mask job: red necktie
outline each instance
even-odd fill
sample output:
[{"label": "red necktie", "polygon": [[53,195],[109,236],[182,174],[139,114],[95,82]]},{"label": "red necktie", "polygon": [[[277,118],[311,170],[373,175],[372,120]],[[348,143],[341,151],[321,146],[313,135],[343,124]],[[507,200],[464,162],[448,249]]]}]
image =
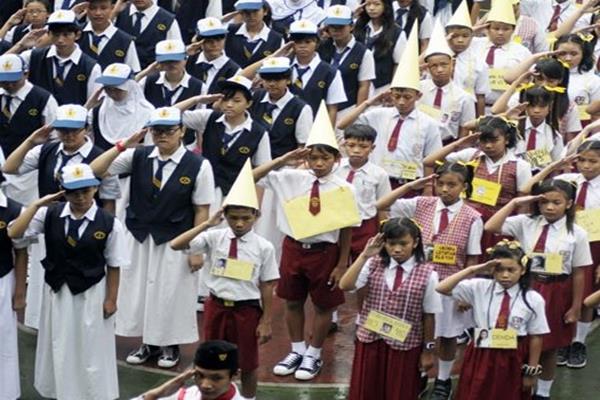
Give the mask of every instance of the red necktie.
[{"label": "red necktie", "polygon": [[546,224],[543,228],[537,241],[534,247],[533,251],[539,253],[544,253],[545,251],[546,242],[549,230],[549,224]]},{"label": "red necktie", "polygon": [[351,169],[348,174],[346,178],[346,180],[348,183],[352,183],[355,175],[355,171],[352,169]]},{"label": "red necktie", "polygon": [[586,181],[581,185],[581,187],[576,199],[576,208],[579,210],[584,209],[586,200],[589,183],[590,182]]},{"label": "red necktie", "polygon": [[388,151],[392,152],[396,150],[400,133],[401,128],[404,121],[403,119],[399,118],[399,119],[393,130],[393,131],[388,143]]},{"label": "red necktie", "polygon": [[318,179],[313,182],[313,183],[310,196],[309,205],[309,212],[313,215],[317,215],[320,211],[321,207],[320,206],[319,183]]},{"label": "red necktie", "polygon": [[552,16],[549,24],[547,28],[548,31],[551,32],[556,30],[558,26],[558,21],[561,13],[561,9],[560,5],[556,5],[554,8],[554,12]]},{"label": "red necktie", "polygon": [[441,108],[442,104],[443,89],[442,91],[442,89],[438,87],[436,91],[436,95],[434,101],[434,107],[439,108]]},{"label": "red necktie", "polygon": [[442,208],[440,218],[438,230],[438,234],[441,234],[447,227],[449,223],[448,213],[448,209],[446,208]]},{"label": "red necktie", "polygon": [[510,310],[510,296],[507,290],[504,290],[504,294],[497,319],[495,328],[500,329],[507,329],[508,325],[508,321]]},{"label": "red necktie", "polygon": [[396,274],[395,276],[393,289],[394,291],[398,289],[401,286],[403,278],[403,270],[401,266],[402,265],[397,265],[396,270]]},{"label": "red necktie", "polygon": [[530,130],[528,139],[527,144],[527,151],[535,150],[536,148],[536,138],[537,132],[535,128],[531,128]]},{"label": "red necktie", "polygon": [[230,241],[230,245],[228,258],[233,259],[237,259],[237,238],[232,238]]},{"label": "red necktie", "polygon": [[495,52],[498,47],[499,46],[492,45],[490,48],[486,57],[486,61],[487,65],[493,67],[495,60]]}]

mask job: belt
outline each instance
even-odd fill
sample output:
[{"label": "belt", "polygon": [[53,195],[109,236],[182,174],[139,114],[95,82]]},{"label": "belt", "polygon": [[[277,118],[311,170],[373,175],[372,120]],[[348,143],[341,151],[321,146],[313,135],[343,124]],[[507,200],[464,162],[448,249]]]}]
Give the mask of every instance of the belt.
[{"label": "belt", "polygon": [[260,301],[256,299],[248,300],[234,301],[230,300],[226,300],[218,297],[211,293],[210,295],[211,299],[212,299],[221,305],[225,307],[231,308],[235,308],[243,306],[254,306],[260,308]]},{"label": "belt", "polygon": [[308,243],[301,242],[296,240],[289,236],[285,237],[293,244],[297,247],[298,247],[304,250],[321,250],[329,246],[335,245],[335,243],[326,242]]},{"label": "belt", "polygon": [[539,282],[546,283],[562,282],[567,280],[567,279],[571,276],[567,274],[553,275],[548,275],[533,273],[533,279]]}]

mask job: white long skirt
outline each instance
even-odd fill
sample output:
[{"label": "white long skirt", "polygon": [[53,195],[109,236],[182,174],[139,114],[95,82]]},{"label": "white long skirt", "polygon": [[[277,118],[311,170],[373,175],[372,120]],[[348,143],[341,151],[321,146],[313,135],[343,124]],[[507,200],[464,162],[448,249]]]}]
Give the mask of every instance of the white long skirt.
[{"label": "white long skirt", "polygon": [[65,283],[57,293],[52,291],[49,285],[44,284],[42,309],[36,352],[34,386],[43,397],[65,400],[111,400],[119,397],[114,328],[114,316],[104,320],[103,313],[103,306],[106,290],[106,277],[81,294],[73,295]]},{"label": "white long skirt", "polygon": [[15,284],[14,268],[6,275],[0,279],[0,384],[0,400],[14,400],[20,398],[20,383],[17,332],[17,316],[12,307],[12,298],[14,294]]},{"label": "white long skirt", "polygon": [[41,264],[41,260],[45,258],[45,238],[43,234],[38,236],[38,242],[31,244],[28,248],[28,279],[26,299],[27,304],[24,317],[24,324],[29,327],[39,330],[39,324],[41,312],[43,289],[45,284],[44,279],[45,270]]},{"label": "white long skirt", "polygon": [[171,250],[168,243],[157,246],[149,235],[144,242],[133,241],[130,268],[121,270],[118,300],[118,312],[116,318],[116,333],[121,336],[142,337],[145,344],[163,346],[196,342],[199,338],[196,316],[197,274],[190,272],[187,261],[187,256],[184,252]]}]

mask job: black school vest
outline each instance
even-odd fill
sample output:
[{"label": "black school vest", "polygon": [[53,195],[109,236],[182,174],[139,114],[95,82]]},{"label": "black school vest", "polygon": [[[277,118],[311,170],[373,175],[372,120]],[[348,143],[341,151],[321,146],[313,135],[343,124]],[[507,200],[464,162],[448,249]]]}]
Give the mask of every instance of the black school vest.
[{"label": "black school vest", "polygon": [[336,69],[329,64],[321,60],[306,85],[301,89],[294,84],[290,85],[290,89],[292,93],[297,95],[309,105],[313,111],[313,115],[316,115],[321,101],[322,100],[326,99],[328,89],[335,77]]},{"label": "black school vest", "polygon": [[100,104],[99,106],[94,107],[92,111],[93,118],[92,119],[92,130],[94,145],[99,148],[103,151],[105,151],[113,147],[114,145],[106,140],[103,136],[100,129],[99,122],[99,116]]},{"label": "black school vest", "polygon": [[195,34],[197,21],[206,17],[206,11],[209,1],[187,0],[180,0],[180,6],[176,13],[176,19],[179,25],[184,43],[190,43],[192,38]]},{"label": "black school vest", "polygon": [[[219,69],[219,70],[210,84],[207,90],[208,94],[220,93],[219,83],[226,80],[235,75],[239,68],[239,65],[238,65],[230,59]],[[186,67],[187,72],[192,76],[202,81],[202,77],[197,63],[198,55],[189,58]]]},{"label": "black school vest", "polygon": [[90,47],[92,32],[83,32],[78,44],[83,52],[96,60],[103,69],[109,65],[115,63],[125,63],[127,52],[134,37],[126,33],[119,29],[117,29],[113,36],[107,42],[99,55],[92,51]]},{"label": "black school vest", "polygon": [[53,94],[59,105],[66,104],[77,104],[84,105],[87,99],[87,84],[92,70],[96,64],[95,60],[84,53],[81,56],[77,65],[71,64],[69,71],[64,80],[64,84],[61,86],[57,84],[53,77],[53,59],[46,57],[50,47],[45,48],[35,49],[31,52],[30,70],[30,81],[35,84],[40,86]]},{"label": "black school vest", "polygon": [[12,240],[8,237],[7,230],[9,223],[18,217],[22,209],[22,205],[7,197],[7,203],[6,207],[0,207],[0,279],[6,275],[14,268],[13,257],[13,251]]},{"label": "black school vest", "polygon": [[[138,147],[134,152],[130,188],[130,203],[127,209],[126,223],[127,227],[137,241],[142,243],[150,234],[157,246],[165,243],[187,230],[193,227],[194,217],[194,207],[192,203],[192,196],[197,176],[203,162],[203,158],[191,152],[187,151],[158,195],[154,198],[152,181],[153,175],[153,158],[149,157],[155,146]],[[214,188],[207,188],[208,191]]]},{"label": "black school vest", "polygon": [[255,121],[252,122],[251,130],[244,130],[225,153],[222,152],[223,146],[222,137],[225,131],[225,125],[216,121],[222,114],[219,112],[213,112],[209,117],[203,137],[202,144],[202,153],[210,162],[213,168],[215,180],[215,185],[221,189],[225,197],[228,194],[237,176],[248,158],[253,156],[258,148],[259,143],[265,131],[264,127]]},{"label": "black school vest", "polygon": [[228,27],[229,32],[226,38],[225,47],[225,53],[236,63],[243,68],[260,60],[270,55],[278,49],[281,45],[283,36],[279,33],[273,30],[270,30],[266,42],[261,40],[256,46],[258,47],[254,52],[244,48],[245,38],[244,36],[236,34],[242,24],[233,24]]},{"label": "black school vest", "polygon": [[[338,105],[338,110],[342,110],[347,108],[356,104],[359,84],[358,77],[360,67],[367,49],[365,45],[356,41],[352,48],[347,54],[339,66],[338,70],[340,71],[342,78],[347,99],[347,101]],[[330,63],[332,59],[333,54],[336,50],[332,40],[329,40],[318,50],[323,60]]]},{"label": "black school vest", "polygon": [[[423,6],[415,3],[414,7],[416,7],[413,12],[413,6],[410,7],[410,9],[407,14],[406,22],[403,29],[407,37],[410,35],[410,32],[415,21],[418,20],[418,26],[421,26],[427,12],[427,9]],[[414,14],[418,9],[418,14],[416,18]]]},{"label": "black school vest", "polygon": [[391,83],[393,76],[395,62],[394,59],[394,48],[403,31],[398,25],[393,25],[393,39],[391,47],[385,52],[381,53],[377,51],[373,40],[367,42],[367,46],[373,53],[375,64],[375,69],[376,75],[375,80],[372,81],[375,88],[378,88]]},{"label": "black school vest", "polygon": [[106,260],[104,256],[107,239],[113,229],[114,223],[114,217],[102,208],[98,208],[93,221],[88,221],[88,225],[74,247],[67,243],[65,229],[66,217],[61,219],[60,215],[66,203],[61,202],[49,206],[44,223],[44,232],[46,248],[46,257],[42,262],[45,272],[45,282],[57,293],[65,282],[72,294],[76,295],[85,291],[97,283],[105,276]]},{"label": "black school vest", "polygon": [[[169,30],[175,18],[174,15],[159,7],[158,11],[153,18],[139,36],[135,38],[136,48],[141,66],[142,70],[155,60],[155,47],[158,42],[166,39],[168,30]],[[135,14],[130,16],[129,12],[131,5],[128,5],[117,17],[115,25],[134,37],[138,33],[133,31],[133,21]]]},{"label": "black school vest", "polygon": [[13,35],[12,42],[13,46],[15,44],[23,38],[30,30],[26,28],[30,27],[29,26],[29,24],[21,24],[15,28]]},{"label": "black school vest", "polygon": [[49,92],[39,87],[34,85],[31,90],[13,114],[9,121],[4,114],[0,112],[0,146],[4,153],[5,157],[7,157],[34,131],[42,127],[45,123],[42,113],[47,104],[50,94]]},{"label": "black school vest", "polygon": [[267,109],[267,102],[261,102],[265,95],[266,90],[256,90],[253,96],[253,104],[250,113],[254,116],[254,120],[262,124],[268,132],[269,136],[271,151],[271,157],[274,159],[298,147],[298,143],[296,139],[296,124],[303,109],[307,104],[302,100],[295,96],[289,101],[279,113],[275,121],[270,122],[265,118],[265,114],[268,118]]}]

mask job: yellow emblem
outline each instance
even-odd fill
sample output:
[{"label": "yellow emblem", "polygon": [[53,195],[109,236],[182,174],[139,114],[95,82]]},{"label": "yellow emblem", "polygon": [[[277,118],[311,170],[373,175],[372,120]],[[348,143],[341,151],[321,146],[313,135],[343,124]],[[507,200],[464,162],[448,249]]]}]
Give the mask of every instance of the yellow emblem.
[{"label": "yellow emblem", "polygon": [[333,12],[334,15],[337,16],[341,15],[342,13],[341,7],[337,6],[338,7],[334,7]]},{"label": "yellow emblem", "polygon": [[319,81],[317,85],[318,85],[319,88],[325,88],[326,86],[326,85],[325,81]]},{"label": "yellow emblem", "polygon": [[76,167],[73,171],[73,177],[75,178],[79,178],[83,177],[84,173],[82,168],[78,167]]},{"label": "yellow emblem", "polygon": [[320,206],[320,198],[318,197],[311,197],[310,200],[310,206],[311,208],[315,208]]},{"label": "yellow emblem", "polygon": [[5,71],[9,71],[11,70],[13,65],[12,66],[12,62],[8,61],[6,61],[2,66],[3,70]]},{"label": "yellow emblem", "polygon": [[115,51],[115,55],[118,57],[123,57],[125,56],[125,52],[123,50],[119,49],[118,49],[116,50]]},{"label": "yellow emblem", "polygon": [[165,118],[169,116],[170,115],[169,110],[165,109],[163,109],[159,112],[159,116],[162,118]]},{"label": "yellow emblem", "polygon": [[302,28],[307,28],[308,24],[307,25],[306,21],[303,21],[298,25]]},{"label": "yellow emblem", "polygon": [[56,18],[58,19],[62,19],[64,15],[62,11],[58,11],[56,14]]},{"label": "yellow emblem", "polygon": [[81,82],[85,81],[87,79],[86,75],[82,74],[78,74],[76,77],[77,80]]},{"label": "yellow emblem", "polygon": [[35,116],[34,117],[38,115],[39,113],[38,109],[34,108],[28,110],[28,114],[31,116]]},{"label": "yellow emblem", "polygon": [[94,238],[98,240],[102,240],[106,238],[106,233],[102,231],[96,231],[94,234]]},{"label": "yellow emblem", "polygon": [[70,118],[74,118],[76,115],[76,113],[74,109],[70,107],[70,108],[67,109],[66,113],[66,117]]},{"label": "yellow emblem", "polygon": [[111,74],[115,74],[116,73],[119,71],[119,67],[118,66],[113,64],[107,72]]},{"label": "yellow emblem", "polygon": [[212,28],[213,27],[215,26],[215,22],[214,24],[213,20],[209,19],[207,22],[208,27]]},{"label": "yellow emblem", "polygon": [[161,23],[162,24],[159,24],[157,25],[157,29],[160,31],[165,31],[167,29],[166,25],[165,25]]},{"label": "yellow emblem", "polygon": [[267,50],[263,52],[263,54],[266,58],[266,56],[270,56],[272,53],[273,52]]},{"label": "yellow emblem", "polygon": [[359,68],[359,65],[357,63],[353,63],[349,65],[350,69],[355,70]]},{"label": "yellow emblem", "polygon": [[189,185],[191,183],[191,179],[190,178],[186,176],[183,176],[179,178],[179,182],[183,185]]},{"label": "yellow emblem", "polygon": [[289,126],[294,124],[294,119],[292,118],[285,118],[284,120],[284,124]]},{"label": "yellow emblem", "polygon": [[173,42],[167,42],[166,46],[165,47],[166,50],[168,51],[172,51],[174,49],[174,45]]},{"label": "yellow emblem", "polygon": [[225,353],[221,354],[219,354],[219,360],[223,362],[224,361],[227,359],[227,354]]},{"label": "yellow emblem", "polygon": [[0,229],[2,229],[6,228],[7,225],[5,221],[0,221]]},{"label": "yellow emblem", "polygon": [[238,151],[242,154],[249,154],[250,152],[250,148],[246,147],[247,146],[243,146],[238,149]]}]

